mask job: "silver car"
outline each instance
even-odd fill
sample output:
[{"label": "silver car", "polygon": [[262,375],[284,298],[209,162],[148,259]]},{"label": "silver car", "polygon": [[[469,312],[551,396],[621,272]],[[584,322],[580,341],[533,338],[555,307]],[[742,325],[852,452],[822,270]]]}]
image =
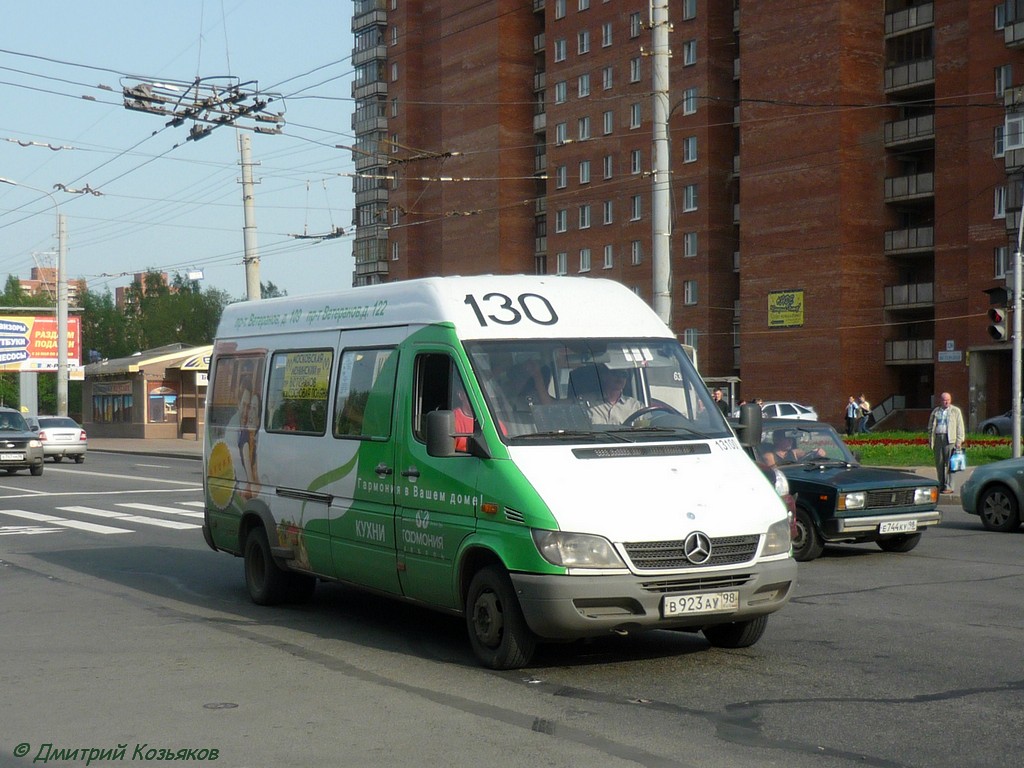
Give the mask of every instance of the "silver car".
[{"label": "silver car", "polygon": [[88,444],[87,433],[79,424],[69,417],[53,416],[42,416],[38,416],[38,437],[42,445],[45,458],[51,458],[56,462],[60,462],[66,457],[71,458],[77,463],[84,462]]},{"label": "silver car", "polygon": [[1010,532],[1017,530],[1021,524],[1021,510],[1024,499],[1024,458],[1012,458],[977,466],[960,488],[962,509],[967,513],[979,516],[984,527],[989,531]]}]

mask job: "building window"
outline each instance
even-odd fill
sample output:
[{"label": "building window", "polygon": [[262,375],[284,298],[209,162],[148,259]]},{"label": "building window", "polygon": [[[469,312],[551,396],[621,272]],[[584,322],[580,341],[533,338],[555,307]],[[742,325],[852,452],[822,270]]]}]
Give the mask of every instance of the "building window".
[{"label": "building window", "polygon": [[998,246],[993,249],[994,263],[994,277],[1000,279],[1006,277],[1008,270],[1012,272],[1009,267],[1008,260],[1008,246]]},{"label": "building window", "polygon": [[697,350],[698,332],[696,328],[686,328],[683,333],[683,343]]},{"label": "building window", "polygon": [[685,305],[697,305],[697,280],[688,280],[684,282],[684,293],[683,300]]},{"label": "building window", "polygon": [[610,199],[603,202],[603,224],[607,225],[612,224],[614,219],[613,214],[613,203]]},{"label": "building window", "polygon": [[578,0],[578,10],[581,11],[589,9],[590,5],[590,0]]},{"label": "building window", "polygon": [[641,67],[641,59],[637,57],[630,60],[630,82],[635,83],[640,82],[642,74]]},{"label": "building window", "polygon": [[391,135],[389,143],[391,153],[398,153],[399,149],[399,138],[397,132]]},{"label": "building window", "polygon": [[585,54],[589,52],[590,48],[590,39],[589,30],[581,30],[578,34],[578,54]]},{"label": "building window", "polygon": [[603,113],[603,135],[609,135],[613,132],[614,112],[610,110]]},{"label": "building window", "polygon": [[561,275],[567,275],[567,252],[560,252],[556,254],[556,274]]},{"label": "building window", "polygon": [[995,5],[994,14],[994,28],[996,31],[1000,31],[1004,29],[1006,24],[1006,8],[1005,3],[1001,2]]},{"label": "building window", "polygon": [[398,79],[398,75],[399,71],[397,62],[393,62],[391,65],[391,81],[395,83]]},{"label": "building window", "polygon": [[696,18],[696,0],[683,0],[682,16],[684,20],[690,20]]},{"label": "building window", "polygon": [[697,256],[698,236],[697,232],[686,232],[683,236],[683,256],[688,258]]},{"label": "building window", "polygon": [[689,88],[684,90],[682,101],[684,115],[688,115],[696,113],[697,109],[696,101],[697,99],[697,88]]},{"label": "building window", "polygon": [[641,13],[639,12],[634,12],[629,15],[629,20],[630,38],[635,38],[640,36],[642,28]]},{"label": "building window", "polygon": [[591,252],[589,248],[581,248],[579,254],[579,272],[589,272],[591,269]]},{"label": "building window", "polygon": [[566,144],[567,138],[567,123],[563,122],[555,125],[555,141],[556,145]]},{"label": "building window", "polygon": [[391,45],[393,46],[397,44],[399,35],[398,34],[398,26],[391,26]]},{"label": "building window", "polygon": [[554,5],[554,17],[557,19],[561,19],[565,17],[566,13],[566,0],[555,0]]},{"label": "building window", "polygon": [[638,149],[633,149],[630,154],[630,174],[638,174],[642,172],[642,152]]},{"label": "building window", "polygon": [[631,265],[638,265],[642,263],[643,259],[643,248],[642,241],[638,240],[633,240],[631,243]]},{"label": "building window", "polygon": [[603,178],[607,180],[612,178],[613,174],[613,155],[605,155],[603,159]]},{"label": "building window", "polygon": [[1006,215],[1007,189],[1005,185],[999,185],[994,190],[994,214],[993,218],[1000,219],[1005,219]]},{"label": "building window", "polygon": [[591,134],[590,117],[581,117],[578,121],[578,138],[581,140],[586,140],[591,138]]},{"label": "building window", "polygon": [[684,197],[683,201],[684,205],[684,211],[689,212],[696,211],[698,204],[698,192],[696,183],[684,186]]},{"label": "building window", "polygon": [[642,216],[642,199],[641,195],[633,195],[631,198],[631,211],[630,220],[635,221],[640,220]]},{"label": "building window", "polygon": [[567,85],[566,81],[560,81],[555,83],[554,88],[554,104],[560,104],[567,101]]},{"label": "building window", "polygon": [[641,127],[641,120],[642,112],[640,103],[635,103],[630,106],[630,128],[635,129]]},{"label": "building window", "polygon": [[602,23],[602,47],[608,47],[612,45],[612,32],[613,28],[611,22]]},{"label": "building window", "polygon": [[560,209],[555,212],[555,233],[563,233],[567,232],[567,209]]},{"label": "building window", "polygon": [[611,269],[614,265],[614,246],[610,244],[604,245],[603,268],[606,269]]},{"label": "building window", "polygon": [[567,168],[564,164],[556,167],[555,172],[555,183],[556,189],[564,189],[567,185]]},{"label": "building window", "polygon": [[690,136],[683,139],[683,159],[684,163],[691,163],[697,161],[697,140],[696,136]]},{"label": "building window", "polygon": [[581,74],[578,80],[578,97],[583,98],[589,96],[591,91],[590,78],[590,73]]},{"label": "building window", "polygon": [[1007,116],[1005,124],[1004,139],[1005,143],[1004,150],[1008,150],[1024,148],[1024,113],[1014,113]]},{"label": "building window", "polygon": [[995,95],[997,99],[1002,99],[1006,90],[1012,87],[1013,81],[1013,70],[1012,65],[1007,64],[995,68],[994,72],[995,76]]},{"label": "building window", "polygon": [[391,243],[391,261],[399,261],[400,244],[396,241]]},{"label": "building window", "polygon": [[588,229],[591,225],[591,207],[588,203],[579,207],[579,229]]},{"label": "building window", "polygon": [[567,41],[563,38],[559,39],[556,39],[554,43],[554,62],[560,62],[565,61],[567,57]]},{"label": "building window", "polygon": [[691,66],[696,64],[697,60],[697,40],[688,40],[683,45],[683,62],[684,66]]},{"label": "building window", "polygon": [[1005,125],[997,125],[994,130],[994,144],[993,153],[995,157],[1003,157],[1005,154]]},{"label": "building window", "polygon": [[591,168],[589,160],[580,161],[579,168],[579,178],[580,184],[588,184],[591,180]]}]

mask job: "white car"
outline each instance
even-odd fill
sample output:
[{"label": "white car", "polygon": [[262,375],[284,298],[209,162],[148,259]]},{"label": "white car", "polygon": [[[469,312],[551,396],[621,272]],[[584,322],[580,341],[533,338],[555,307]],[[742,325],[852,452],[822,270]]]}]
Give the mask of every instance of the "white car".
[{"label": "white car", "polygon": [[77,463],[84,462],[88,444],[86,432],[78,423],[67,417],[40,415],[38,419],[38,437],[42,445],[45,458],[52,458],[54,462],[61,462],[64,457],[72,459]]},{"label": "white car", "polygon": [[762,414],[765,419],[773,419],[777,418],[788,419],[795,419],[813,421],[818,421],[818,414],[814,408],[793,402],[781,401],[769,401],[762,404]]}]

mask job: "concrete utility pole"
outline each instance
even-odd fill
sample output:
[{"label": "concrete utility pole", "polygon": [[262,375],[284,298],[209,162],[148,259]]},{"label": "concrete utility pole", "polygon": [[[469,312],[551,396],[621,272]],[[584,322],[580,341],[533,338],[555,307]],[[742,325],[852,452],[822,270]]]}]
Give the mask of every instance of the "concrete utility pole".
[{"label": "concrete utility pole", "polygon": [[670,324],[672,303],[671,288],[671,208],[670,163],[668,130],[669,108],[669,35],[670,29],[667,0],[650,0],[650,14],[652,33],[653,124],[652,250],[653,301],[652,308],[666,324]]},{"label": "concrete utility pole", "polygon": [[1013,269],[1012,334],[1012,407],[1011,411],[1012,433],[1012,458],[1021,457],[1021,417],[1022,377],[1021,373],[1022,351],[1022,301],[1021,297],[1022,287],[1022,240],[1024,240],[1024,207],[1018,214],[1019,221],[1018,228],[1017,245],[1014,255]]},{"label": "concrete utility pole", "polygon": [[259,300],[261,296],[259,269],[260,265],[256,240],[255,211],[250,136],[246,134],[238,134],[241,157],[244,215],[244,226],[243,230],[244,250],[243,262],[245,266],[246,286],[246,296],[249,301]]},{"label": "concrete utility pole", "polygon": [[58,214],[58,251],[57,274],[57,315],[58,345],[58,363],[56,392],[57,398],[57,416],[68,416],[68,289],[66,247],[66,222],[64,214]]}]

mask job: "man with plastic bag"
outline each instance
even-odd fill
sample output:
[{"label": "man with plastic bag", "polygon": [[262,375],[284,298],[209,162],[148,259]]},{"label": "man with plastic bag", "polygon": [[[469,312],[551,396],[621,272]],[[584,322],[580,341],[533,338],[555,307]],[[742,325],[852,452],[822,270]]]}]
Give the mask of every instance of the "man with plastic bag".
[{"label": "man with plastic bag", "polygon": [[940,396],[940,405],[933,410],[929,418],[929,442],[933,452],[938,481],[943,494],[953,494],[952,475],[950,469],[950,460],[953,452],[962,450],[965,438],[964,420],[961,410],[952,404],[952,395],[944,391]]}]

